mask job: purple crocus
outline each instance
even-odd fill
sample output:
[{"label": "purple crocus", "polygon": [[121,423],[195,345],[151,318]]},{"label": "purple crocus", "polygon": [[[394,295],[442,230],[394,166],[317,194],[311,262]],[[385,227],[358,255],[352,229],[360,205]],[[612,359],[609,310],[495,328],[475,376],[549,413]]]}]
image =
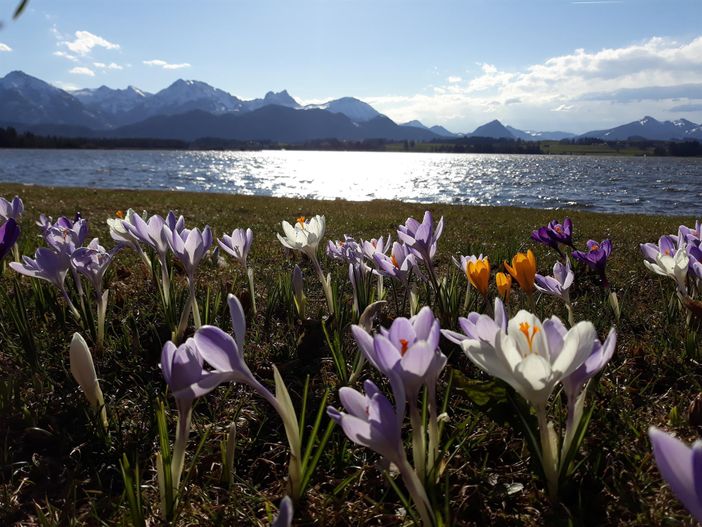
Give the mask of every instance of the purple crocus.
[{"label": "purple crocus", "polygon": [[11,219],[19,221],[24,209],[23,201],[17,195],[10,202],[3,197],[0,197],[0,219],[4,221]]},{"label": "purple crocus", "polygon": [[370,240],[363,240],[361,244],[363,255],[369,260],[375,264],[375,255],[378,253],[385,255],[391,247],[391,238],[389,234],[385,240],[383,236],[377,239],[374,238]]},{"label": "purple crocus", "polygon": [[653,447],[653,451],[657,466],[663,478],[670,486],[673,493],[682,503],[697,521],[702,522],[702,441],[698,440],[690,447],[675,437],[652,426],[648,432]]},{"label": "purple crocus", "polygon": [[94,238],[87,247],[83,247],[76,250],[71,256],[71,262],[76,271],[88,278],[95,292],[100,296],[104,288],[102,284],[104,275],[112,261],[119,247],[115,250],[108,252],[104,247],[99,244],[98,238]]},{"label": "purple crocus", "polygon": [[285,496],[281,501],[278,514],[269,527],[291,527],[294,513],[293,502],[289,496]]},{"label": "purple crocus", "polygon": [[219,246],[230,255],[246,269],[247,267],[247,257],[253,241],[253,233],[251,229],[238,228],[233,230],[231,236],[225,234],[221,239],[217,239]]},{"label": "purple crocus", "polygon": [[380,252],[375,252],[374,257],[378,274],[394,278],[406,284],[410,273],[416,268],[416,259],[405,244],[394,242],[389,256]]},{"label": "purple crocus", "polygon": [[569,294],[569,289],[573,282],[574,278],[574,274],[571,268],[570,260],[566,258],[566,265],[558,261],[553,268],[553,276],[543,276],[539,274],[535,274],[535,284],[537,289],[543,293],[561,298],[566,304],[570,303]]},{"label": "purple crocus", "polygon": [[404,450],[402,443],[401,430],[395,409],[391,403],[372,381],[366,380],[364,384],[365,395],[349,387],[342,387],[339,391],[339,400],[347,413],[341,412],[332,407],[328,407],[327,412],[334,421],[341,426],[348,438],[357,444],[367,447],[378,453],[388,461],[399,465],[403,462]]},{"label": "purple crocus", "polygon": [[572,256],[577,260],[585,264],[594,271],[601,277],[603,286],[608,288],[608,283],[606,278],[605,271],[607,260],[611,253],[612,247],[611,242],[608,238],[599,243],[593,240],[588,240],[587,245],[587,251],[573,251]]},{"label": "purple crocus", "polygon": [[203,367],[203,359],[197,348],[195,340],[191,338],[177,348],[171,340],[164,345],[161,355],[161,366],[163,375],[175,399],[178,412],[178,421],[171,465],[173,487],[172,491],[177,490],[182,472],[187,441],[190,429],[193,401],[215,389],[225,378],[219,374],[205,371]]},{"label": "purple crocus", "polygon": [[69,256],[78,248],[82,246],[86,239],[89,231],[87,219],[80,219],[74,221],[62,216],[53,224],[46,225],[43,235],[45,242],[56,251],[64,253]]},{"label": "purple crocus", "polygon": [[399,240],[406,244],[414,255],[418,258],[424,261],[428,268],[432,268],[432,262],[437,250],[437,242],[443,232],[444,224],[444,220],[442,216],[435,228],[433,222],[433,217],[431,211],[426,211],[424,215],[422,223],[410,217],[406,220],[405,224],[399,226],[397,232]]},{"label": "purple crocus", "polygon": [[189,278],[192,280],[195,274],[197,267],[207,251],[211,247],[213,240],[211,229],[208,225],[201,231],[197,228],[192,229],[172,230],[164,225],[164,233],[168,243],[176,257],[182,264]]},{"label": "purple crocus", "polygon": [[558,241],[552,237],[548,228],[544,226],[532,231],[531,235],[531,239],[546,246],[550,247],[558,252],[562,254],[560,250],[558,245]]},{"label": "purple crocus", "polygon": [[67,302],[71,311],[76,318],[80,320],[80,315],[78,311],[71,300],[65,287],[65,282],[66,276],[71,266],[70,257],[64,253],[58,253],[48,248],[42,247],[35,251],[34,260],[24,255],[21,262],[10,262],[10,267],[17,272],[24,275],[48,281],[60,290]]},{"label": "purple crocus", "polygon": [[365,395],[349,387],[342,387],[339,391],[339,399],[346,412],[341,412],[331,406],[326,409],[331,419],[341,426],[347,437],[356,444],[369,448],[382,456],[386,462],[394,464],[398,469],[412,497],[425,525],[433,525],[428,497],[421,483],[421,479],[410,466],[402,443],[401,422],[393,406],[372,381],[366,380],[364,384]]},{"label": "purple crocus", "polygon": [[566,217],[561,225],[557,220],[553,220],[547,225],[548,232],[552,239],[556,240],[557,242],[573,247],[572,236],[572,221],[570,218]]},{"label": "purple crocus", "polygon": [[506,332],[508,319],[504,305],[500,298],[496,296],[494,306],[494,317],[472,311],[467,317],[459,317],[458,322],[459,326],[463,333],[458,332],[442,328],[441,332],[447,339],[459,345],[465,340],[480,340],[490,343],[494,348],[495,342],[495,338],[498,332]]},{"label": "purple crocus", "polygon": [[656,263],[657,257],[659,255],[663,255],[674,256],[677,251],[678,245],[677,241],[680,238],[669,235],[664,235],[659,238],[658,244],[650,243],[640,244],[640,248],[645,260],[651,263]]},{"label": "purple crocus", "polygon": [[133,213],[128,220],[123,220],[123,226],[140,241],[151,247],[157,252],[162,263],[164,262],[168,251],[168,243],[163,228],[165,221],[160,215],[153,215],[145,221],[138,213]]},{"label": "purple crocus", "polygon": [[363,257],[363,251],[361,245],[352,237],[345,234],[344,236],[344,240],[338,240],[336,241],[328,240],[326,250],[327,256],[335,260],[356,265],[362,261]]},{"label": "purple crocus", "polygon": [[20,235],[20,229],[15,220],[16,219],[10,218],[0,226],[0,261],[11,251]]},{"label": "purple crocus", "polygon": [[679,225],[678,235],[681,243],[693,244],[699,245],[702,238],[702,223],[700,220],[696,220],[694,228],[688,227],[684,225]]}]

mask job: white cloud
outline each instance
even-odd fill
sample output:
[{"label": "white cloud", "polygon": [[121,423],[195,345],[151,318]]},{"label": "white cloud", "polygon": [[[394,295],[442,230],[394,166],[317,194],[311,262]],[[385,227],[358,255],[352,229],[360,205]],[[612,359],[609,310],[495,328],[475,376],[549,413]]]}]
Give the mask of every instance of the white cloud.
[{"label": "white cloud", "polygon": [[460,83],[462,80],[463,79],[459,76],[450,76],[447,78],[447,82],[451,84],[458,83]]},{"label": "white cloud", "polygon": [[73,62],[77,62],[78,58],[73,55],[63,51],[56,51],[52,53],[52,54],[57,57],[63,58],[65,59]]},{"label": "white cloud", "polygon": [[86,67],[78,66],[69,70],[69,73],[79,75],[83,75],[87,76],[94,77],[95,75],[94,71]]},{"label": "white cloud", "polygon": [[86,31],[77,31],[74,33],[75,39],[73,41],[65,40],[61,43],[66,46],[71,52],[81,55],[87,55],[94,47],[101,47],[108,50],[115,50],[121,47],[117,44],[113,43],[101,37]]},{"label": "white cloud", "polygon": [[123,66],[120,65],[113,62],[108,64],[101,62],[94,62],[93,65],[96,68],[106,70],[122,70]]},{"label": "white cloud", "polygon": [[[649,114],[662,118],[680,117],[670,113],[674,101],[689,102],[689,108],[702,101],[702,92],[698,89],[702,82],[702,35],[685,42],[656,37],[618,48],[608,48],[592,51],[581,49],[515,70],[502,69],[496,64],[479,63],[480,73],[462,82],[450,82],[450,76],[444,85],[430,86],[420,94],[368,97],[364,99],[397,122],[419,119],[423,122],[446,124],[459,131],[470,130],[483,123],[487,115],[518,127],[560,128],[585,131],[608,123],[619,124]],[[686,116],[695,123],[702,119],[702,113]]]},{"label": "white cloud", "polygon": [[172,70],[188,68],[192,66],[188,63],[169,63],[165,61],[158,59],[151,60],[147,60],[143,61],[143,64],[150,66],[160,67],[167,70]]},{"label": "white cloud", "polygon": [[8,45],[1,42],[0,43],[0,52],[11,52],[12,50],[12,48]]}]

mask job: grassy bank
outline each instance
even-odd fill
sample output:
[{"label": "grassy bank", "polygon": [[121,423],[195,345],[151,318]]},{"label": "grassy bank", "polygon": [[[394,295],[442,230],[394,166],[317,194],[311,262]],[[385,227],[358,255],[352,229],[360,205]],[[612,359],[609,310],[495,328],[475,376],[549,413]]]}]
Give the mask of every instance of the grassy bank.
[{"label": "grassy bank", "polygon": [[[578,248],[588,239],[613,241],[607,276],[622,305],[616,354],[588,396],[596,406],[576,471],[559,504],[550,503],[534,471],[523,436],[509,421],[480,405],[474,390],[490,386],[447,381],[457,371],[467,379],[490,381],[449,341],[441,341],[450,363],[438,386],[441,397],[448,391],[446,436],[454,439],[442,487],[452,525],[687,525],[692,520],[663,482],[654,463],[646,430],[654,424],[691,442],[701,431],[688,423],[688,405],[702,389],[699,360],[702,338],[686,327],[685,318],[670,301],[673,287],[644,268],[638,245],[695,222],[691,217],[661,217],[571,212]],[[123,454],[139,464],[146,517],[159,525],[159,496],[153,457],[158,449],[154,407],[161,396],[168,402],[171,439],[175,425],[175,408],[157,364],[167,335],[153,279],[133,252],[121,251],[109,273],[110,295],[105,352],[95,360],[111,421],[109,440],[100,432],[68,368],[68,348],[73,332],[79,330],[49,285],[34,283],[6,268],[0,278],[0,371],[0,524],[87,525],[129,524],[129,515],[119,463]],[[330,390],[328,403],[338,408],[339,382],[323,334],[311,324],[300,324],[285,301],[285,284],[295,263],[302,266],[311,319],[318,320],[324,315],[324,296],[309,262],[285,252],[276,237],[282,220],[324,214],[328,223],[325,239],[337,240],[347,233],[363,239],[390,235],[409,215],[419,219],[428,206],[384,201],[362,203],[166,192],[57,189],[0,184],[0,196],[21,195],[26,208],[22,221],[21,254],[31,255],[42,240],[34,223],[39,214],[72,216],[78,211],[89,220],[91,235],[112,248],[105,219],[126,208],[165,215],[171,209],[185,216],[187,227],[210,225],[218,237],[237,227],[249,227],[255,232],[250,261],[255,271],[258,315],[249,315],[244,355],[253,373],[272,387],[272,362],[278,366],[299,409],[306,378],[309,382],[308,417],[315,414],[326,389]],[[189,466],[201,440],[206,438],[190,473],[178,525],[266,525],[284,493],[288,454],[280,419],[249,388],[227,383],[197,402],[185,466]],[[352,444],[336,426],[295,514],[293,525],[402,525],[402,503],[379,467],[377,454]],[[483,253],[489,256],[493,273],[518,250],[534,249],[540,274],[550,274],[557,255],[529,240],[530,232],[562,213],[514,208],[431,205],[435,218],[443,215],[447,225],[438,245],[437,266],[441,276],[455,275],[465,289],[465,277],[452,265],[451,256]],[[230,292],[247,298],[246,274],[225,255],[219,262],[207,257],[198,275],[199,300],[209,322],[229,331],[229,315],[224,297]],[[602,289],[588,276],[579,272],[572,294],[576,319],[593,321],[602,340],[615,320]],[[37,352],[34,366],[6,313],[19,293],[23,296]],[[220,445],[232,421],[237,423],[235,475],[230,485],[223,483]],[[322,267],[333,274],[347,305],[352,297],[346,268],[322,256]],[[548,297],[537,299],[537,315],[567,317],[562,304]],[[513,314],[528,303],[517,288],[509,302]],[[355,343],[347,330],[342,344],[347,355],[355,353]],[[367,364],[364,376],[382,383],[378,374]],[[183,273],[176,271],[175,288],[185,290]],[[386,323],[396,314],[391,300],[382,322]],[[475,297],[469,306],[474,310],[482,307]]]}]

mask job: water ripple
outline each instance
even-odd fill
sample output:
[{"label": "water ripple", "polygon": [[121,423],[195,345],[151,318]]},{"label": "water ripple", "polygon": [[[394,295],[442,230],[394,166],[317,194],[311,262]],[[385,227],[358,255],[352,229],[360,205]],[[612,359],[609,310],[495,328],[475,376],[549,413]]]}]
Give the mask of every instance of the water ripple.
[{"label": "water ripple", "polygon": [[699,214],[699,184],[702,174],[702,159],[468,154],[429,154],[346,152],[305,152],[283,151],[241,152],[206,151],[202,152],[134,151],[0,150],[0,181],[57,186],[144,189],[165,189],[327,199],[342,198],[351,200],[390,199],[427,203],[458,203],[476,205],[509,205],[550,209],[556,208],[655,214]]}]

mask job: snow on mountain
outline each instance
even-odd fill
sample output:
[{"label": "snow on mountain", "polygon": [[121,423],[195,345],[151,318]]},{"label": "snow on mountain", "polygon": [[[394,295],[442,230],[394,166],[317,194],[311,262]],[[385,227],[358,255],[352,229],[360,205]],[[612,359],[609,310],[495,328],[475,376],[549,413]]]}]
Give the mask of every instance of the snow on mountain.
[{"label": "snow on mountain", "polygon": [[333,100],[320,104],[305,106],[305,109],[320,109],[328,111],[332,113],[337,113],[345,115],[353,121],[358,123],[370,121],[381,114],[368,104],[360,100],[353,97],[343,97],[338,99]]},{"label": "snow on mountain", "polygon": [[299,103],[285,90],[278,92],[271,91],[267,92],[263,99],[259,98],[243,102],[244,108],[247,111],[252,111],[265,106],[272,105],[276,105],[296,109],[300,108]]},{"label": "snow on mountain", "polygon": [[75,97],[84,104],[87,108],[93,108],[108,114],[115,114],[129,111],[141,104],[152,94],[143,91],[133,86],[129,86],[125,89],[113,89],[103,85],[96,89],[83,89],[69,92]]}]

